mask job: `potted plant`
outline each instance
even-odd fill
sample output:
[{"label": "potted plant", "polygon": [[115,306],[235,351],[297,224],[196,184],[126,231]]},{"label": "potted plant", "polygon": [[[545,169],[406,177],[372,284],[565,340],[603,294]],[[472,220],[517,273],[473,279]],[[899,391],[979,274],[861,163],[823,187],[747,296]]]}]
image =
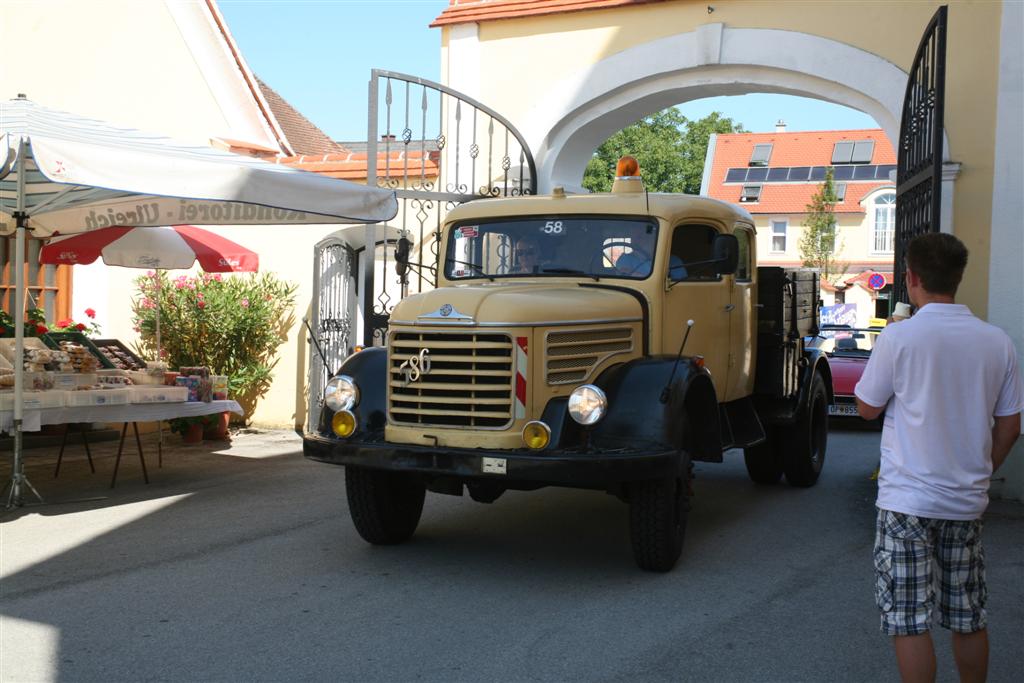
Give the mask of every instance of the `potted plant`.
[{"label": "potted plant", "polygon": [[184,443],[191,444],[199,443],[203,440],[204,422],[205,416],[186,416],[169,420],[171,432],[180,433]]},{"label": "potted plant", "polygon": [[228,432],[228,426],[230,413],[226,412],[204,416],[203,428],[203,440],[230,440],[230,436]]}]

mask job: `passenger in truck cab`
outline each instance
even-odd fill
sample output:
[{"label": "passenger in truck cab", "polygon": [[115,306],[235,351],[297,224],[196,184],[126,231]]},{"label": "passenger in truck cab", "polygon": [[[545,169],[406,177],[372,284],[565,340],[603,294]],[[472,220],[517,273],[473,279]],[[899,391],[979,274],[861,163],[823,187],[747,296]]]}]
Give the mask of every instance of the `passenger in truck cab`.
[{"label": "passenger in truck cab", "polygon": [[611,263],[615,273],[635,277],[645,277],[650,274],[654,252],[656,246],[650,226],[645,223],[630,221],[614,228],[606,237],[604,241],[605,246],[604,251],[606,261]]}]

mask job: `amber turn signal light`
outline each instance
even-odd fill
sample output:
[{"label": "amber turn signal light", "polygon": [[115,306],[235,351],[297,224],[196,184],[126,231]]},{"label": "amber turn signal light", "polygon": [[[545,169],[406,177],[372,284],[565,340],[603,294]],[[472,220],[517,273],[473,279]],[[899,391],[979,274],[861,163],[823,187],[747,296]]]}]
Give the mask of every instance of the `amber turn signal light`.
[{"label": "amber turn signal light", "polygon": [[526,424],[523,429],[522,436],[524,444],[532,450],[539,450],[544,448],[549,444],[551,436],[550,428],[544,423],[540,421],[531,421]]},{"label": "amber turn signal light", "polygon": [[332,416],[332,429],[335,434],[342,438],[346,438],[352,435],[356,428],[356,420],[353,414],[347,410],[341,410]]}]

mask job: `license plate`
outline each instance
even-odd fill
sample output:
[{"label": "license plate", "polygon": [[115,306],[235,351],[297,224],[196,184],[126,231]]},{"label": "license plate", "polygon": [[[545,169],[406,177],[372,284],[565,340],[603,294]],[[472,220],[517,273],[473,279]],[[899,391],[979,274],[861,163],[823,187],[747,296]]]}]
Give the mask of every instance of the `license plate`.
[{"label": "license plate", "polygon": [[829,414],[836,416],[858,416],[858,413],[856,405],[844,404],[829,405]]}]

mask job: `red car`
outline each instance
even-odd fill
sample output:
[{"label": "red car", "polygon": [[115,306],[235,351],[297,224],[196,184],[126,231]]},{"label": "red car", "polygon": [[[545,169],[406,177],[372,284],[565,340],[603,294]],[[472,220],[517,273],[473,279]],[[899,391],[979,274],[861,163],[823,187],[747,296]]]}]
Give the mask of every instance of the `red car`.
[{"label": "red car", "polygon": [[[829,414],[833,417],[851,417],[859,419],[854,396],[854,389],[862,374],[870,356],[873,346],[881,330],[876,328],[868,329],[840,328],[824,328],[812,344],[827,354],[832,375],[835,403],[829,406]],[[880,427],[882,417],[876,421]]]}]

